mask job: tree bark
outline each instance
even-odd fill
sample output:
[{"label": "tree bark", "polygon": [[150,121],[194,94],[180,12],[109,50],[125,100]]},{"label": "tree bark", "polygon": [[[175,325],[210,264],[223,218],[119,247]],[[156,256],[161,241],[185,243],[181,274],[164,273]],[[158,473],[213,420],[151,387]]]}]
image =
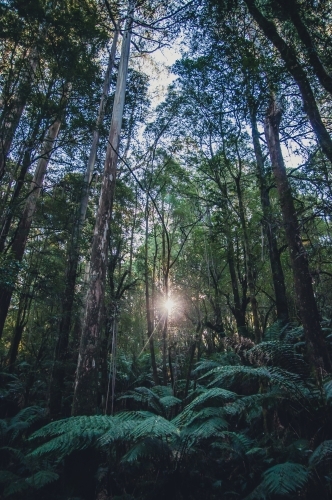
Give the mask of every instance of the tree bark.
[{"label": "tree bark", "polygon": [[304,109],[307,114],[312,127],[316,135],[318,142],[328,159],[332,162],[332,140],[325,126],[322,121],[318,107],[310,84],[306,74],[303,68],[299,62],[295,51],[291,46],[287,44],[279,34],[274,23],[268,20],[261,12],[256,5],[254,0],[244,0],[250,13],[253,17],[266,36],[279,52],[289,72],[292,76],[299,88],[302,98]]},{"label": "tree bark", "polygon": [[307,51],[307,53],[311,66],[319,81],[326,91],[332,94],[332,78],[326,70],[318,55],[315,45],[309,32],[299,13],[300,6],[298,4],[296,0],[276,0],[277,2],[282,8],[285,14],[289,16],[298,33],[300,39]]},{"label": "tree bark", "polygon": [[251,117],[252,136],[256,160],[256,169],[260,192],[261,203],[263,215],[264,229],[268,240],[269,258],[271,267],[273,284],[274,288],[276,303],[277,318],[283,325],[287,324],[289,320],[289,316],[284,277],[276,235],[274,229],[276,224],[271,212],[269,192],[266,182],[264,170],[264,160],[259,139],[259,135],[255,113],[252,110]]},{"label": "tree bark", "polygon": [[119,146],[126,87],[134,6],[133,1],[129,2],[128,16],[124,33],[112,116],[102,184],[92,246],[90,270],[90,282],[88,291],[76,373],[72,411],[72,415],[93,414],[97,408],[98,398],[98,371],[101,343],[100,320],[105,288],[109,238],[109,226],[112,210],[114,195]]},{"label": "tree bark", "polygon": [[227,234],[227,258],[228,266],[230,274],[234,305],[230,308],[235,318],[236,324],[238,331],[239,335],[246,336],[247,334],[247,330],[245,316],[247,301],[240,300],[240,296],[234,261],[234,252],[233,243],[231,237]]},{"label": "tree bark", "polygon": [[31,92],[32,84],[34,80],[37,63],[37,50],[32,49],[28,58],[27,66],[24,70],[22,75],[17,94],[12,96],[10,104],[11,105],[5,106],[0,118],[1,129],[0,150],[0,182],[2,179],[6,170],[6,163],[17,128],[19,123],[28,98]]},{"label": "tree bark", "polygon": [[300,229],[298,220],[282,154],[279,137],[279,127],[282,115],[282,111],[274,98],[267,112],[265,123],[265,133],[278,192],[287,242],[289,249],[297,302],[299,314],[303,325],[309,361],[320,379],[322,370],[331,371],[331,363],[319,321],[319,314],[314,294],[307,255],[302,244]]},{"label": "tree bark", "polygon": [[80,243],[82,231],[84,225],[88,203],[89,195],[89,189],[94,169],[100,134],[100,129],[103,123],[108,95],[110,90],[111,76],[114,64],[119,31],[115,30],[114,36],[104,81],[103,87],[95,129],[93,133],[93,139],[84,179],[82,192],[78,214],[73,230],[69,247],[66,274],[66,284],[63,301],[62,316],[59,328],[59,334],[55,354],[55,360],[54,367],[50,389],[50,399],[49,406],[51,415],[59,415],[61,412],[61,405],[65,374],[63,365],[68,356],[68,346],[74,300],[78,266],[80,254]]},{"label": "tree bark", "polygon": [[[28,198],[20,221],[11,245],[11,251],[13,256],[16,261],[21,262],[23,257],[37,203],[43,184],[44,179],[54,146],[61,124],[62,117],[58,117],[49,128],[42,147],[41,155],[36,168],[31,185],[31,191]],[[2,287],[0,290],[0,339],[2,335],[5,322],[8,312],[13,291],[13,287]],[[70,85],[66,85],[60,106],[62,111],[67,101]]]},{"label": "tree bark", "polygon": [[154,332],[154,310],[150,296],[149,283],[148,254],[148,242],[149,222],[149,218],[148,196],[147,194],[145,213],[145,296],[146,306],[147,328],[147,333],[149,344],[151,360],[151,364],[154,383],[159,386],[159,381],[156,362],[155,355],[153,334]]},{"label": "tree bark", "polygon": [[255,342],[258,343],[261,341],[262,337],[258,314],[258,307],[255,292],[254,275],[252,263],[252,258],[249,240],[244,208],[241,187],[240,182],[240,178],[241,177],[237,176],[233,179],[235,180],[236,190],[238,198],[239,206],[239,213],[243,234],[243,239],[245,254],[245,261],[250,301],[254,327]]},{"label": "tree bark", "polygon": [[1,223],[0,244],[0,252],[4,252],[6,241],[16,209],[19,203],[19,196],[24,184],[25,177],[32,163],[31,158],[31,152],[36,142],[37,138],[40,133],[40,125],[42,120],[42,116],[39,116],[37,121],[34,126],[30,137],[24,148],[22,163],[19,175],[16,182],[11,198],[8,204],[7,208],[2,217]]}]

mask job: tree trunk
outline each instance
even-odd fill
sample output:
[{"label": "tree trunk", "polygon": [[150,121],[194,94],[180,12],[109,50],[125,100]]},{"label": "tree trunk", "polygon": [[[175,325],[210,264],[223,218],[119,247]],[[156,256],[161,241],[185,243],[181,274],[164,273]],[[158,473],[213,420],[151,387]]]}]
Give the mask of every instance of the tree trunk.
[{"label": "tree trunk", "polygon": [[265,134],[271,159],[273,171],[277,187],[282,214],[286,237],[289,249],[294,281],[297,304],[299,313],[304,329],[309,360],[320,379],[322,370],[331,371],[331,363],[319,321],[319,314],[313,290],[307,255],[302,244],[300,229],[298,220],[282,154],[279,137],[279,128],[282,112],[275,99],[273,99],[267,113],[265,123]]},{"label": "tree trunk", "polygon": [[332,77],[329,75],[320,59],[316,50],[315,45],[311,36],[299,13],[299,6],[296,0],[276,0],[279,5],[277,7],[281,6],[286,16],[289,16],[297,31],[300,39],[306,48],[308,57],[312,67],[319,81],[326,91],[332,94]]},{"label": "tree trunk", "polygon": [[16,209],[19,204],[19,196],[24,184],[25,177],[31,164],[31,151],[35,145],[37,138],[40,133],[40,125],[42,121],[42,116],[40,115],[33,128],[33,130],[28,141],[24,148],[22,163],[19,175],[16,182],[11,198],[2,217],[1,223],[0,246],[0,252],[3,252],[5,247],[6,241],[15,212]]},{"label": "tree trunk", "polygon": [[264,170],[264,161],[259,138],[255,113],[251,112],[251,123],[253,144],[256,158],[257,174],[260,192],[261,203],[264,223],[264,228],[268,242],[269,256],[276,302],[277,318],[283,325],[287,324],[289,320],[288,306],[287,301],[283,269],[282,268],[276,235],[274,230],[276,223],[272,215],[270,202],[269,191],[266,182]]},{"label": "tree trunk", "polygon": [[243,336],[247,336],[247,330],[245,317],[247,301],[242,300],[241,302],[240,298],[236,273],[234,261],[234,252],[233,243],[231,237],[227,233],[227,261],[231,279],[231,283],[233,296],[234,306],[231,307],[231,310],[235,318],[236,324],[238,331],[239,335]]},{"label": "tree trunk", "polygon": [[98,371],[101,341],[100,320],[105,288],[109,238],[109,224],[111,216],[114,196],[116,174],[126,86],[134,6],[132,0],[129,5],[129,10],[123,40],[111,123],[102,184],[92,246],[90,270],[90,282],[87,296],[84,320],[80,344],[73,399],[72,415],[93,414],[97,408],[98,390]]},{"label": "tree trunk", "polygon": [[154,310],[150,296],[149,285],[148,253],[148,237],[149,223],[148,216],[149,218],[148,199],[148,194],[146,201],[145,218],[145,297],[146,305],[147,327],[147,334],[149,342],[150,353],[151,359],[151,364],[154,383],[159,386],[159,381],[156,363],[155,355],[153,334],[154,332]]},{"label": "tree trunk", "polygon": [[297,84],[301,94],[304,107],[321,148],[329,160],[332,162],[332,140],[325,126],[322,121],[318,107],[310,84],[306,74],[298,59],[295,51],[292,46],[288,45],[279,34],[274,23],[268,20],[261,12],[255,4],[255,0],[244,0],[250,13],[253,17],[266,36],[279,52],[289,72]]},{"label": "tree trunk", "polygon": [[7,157],[8,157],[14,136],[20,120],[29,95],[31,92],[31,87],[34,80],[37,63],[37,52],[34,48],[28,57],[27,66],[24,70],[18,90],[17,95],[12,97],[10,101],[10,105],[5,106],[0,118],[1,128],[0,151],[0,182],[5,173]]},{"label": "tree trunk", "polygon": [[[11,247],[12,254],[16,261],[21,262],[23,257],[29,233],[44,179],[58,133],[61,125],[61,119],[59,116],[49,128],[48,132],[43,144],[41,155],[36,168],[31,185],[31,191],[27,200],[23,214],[17,228]],[[2,287],[0,290],[0,338],[1,338],[13,291],[13,287]],[[63,108],[68,98],[69,86],[66,86],[61,102],[61,108]]]},{"label": "tree trunk", "polygon": [[235,182],[239,205],[239,214],[242,227],[243,235],[243,239],[245,254],[245,260],[247,279],[252,314],[253,318],[255,342],[258,343],[261,341],[262,335],[260,326],[259,322],[258,311],[258,307],[255,292],[254,275],[252,263],[252,258],[251,251],[250,247],[244,208],[243,204],[242,193],[240,183],[240,177],[238,176],[234,178]]},{"label": "tree trunk", "polygon": [[100,129],[103,123],[108,95],[110,90],[111,76],[115,59],[119,31],[115,31],[107,68],[104,80],[103,88],[96,125],[93,135],[93,139],[84,179],[83,186],[78,215],[73,230],[69,247],[66,274],[66,284],[63,301],[62,316],[59,328],[59,334],[55,354],[55,361],[50,390],[50,400],[49,404],[51,415],[57,415],[61,413],[61,404],[65,374],[63,365],[68,357],[68,350],[69,336],[72,319],[72,312],[74,300],[78,266],[81,235],[85,220],[89,196],[89,187],[93,173],[99,141]]}]

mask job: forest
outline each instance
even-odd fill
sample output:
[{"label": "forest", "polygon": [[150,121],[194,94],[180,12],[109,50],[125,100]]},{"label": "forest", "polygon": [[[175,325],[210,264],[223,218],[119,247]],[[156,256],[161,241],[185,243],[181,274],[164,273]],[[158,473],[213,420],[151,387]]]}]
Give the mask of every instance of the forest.
[{"label": "forest", "polygon": [[0,0],[0,500],[227,500],[332,499],[332,4],[331,0],[41,0]]}]

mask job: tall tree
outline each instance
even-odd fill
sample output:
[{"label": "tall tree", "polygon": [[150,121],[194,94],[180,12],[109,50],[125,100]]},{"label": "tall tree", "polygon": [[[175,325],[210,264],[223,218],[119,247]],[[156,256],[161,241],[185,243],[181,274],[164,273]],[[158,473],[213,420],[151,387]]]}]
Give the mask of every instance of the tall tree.
[{"label": "tall tree", "polygon": [[99,357],[101,345],[100,318],[105,289],[109,234],[109,226],[113,202],[123,114],[129,58],[134,10],[134,0],[129,1],[127,19],[124,30],[120,61],[112,115],[101,190],[92,246],[90,269],[90,282],[87,296],[84,321],[81,338],[76,376],[72,411],[72,415],[93,414],[97,406]]},{"label": "tall tree", "polygon": [[312,277],[310,273],[307,255],[302,243],[300,228],[283,158],[279,138],[279,128],[283,110],[274,97],[266,114],[265,127],[265,134],[269,150],[273,171],[276,183],[281,207],[286,237],[289,248],[291,262],[294,280],[297,304],[300,316],[304,329],[309,359],[316,372],[317,377],[321,378],[321,370],[330,371],[332,366],[321,328],[319,314],[312,286]]}]

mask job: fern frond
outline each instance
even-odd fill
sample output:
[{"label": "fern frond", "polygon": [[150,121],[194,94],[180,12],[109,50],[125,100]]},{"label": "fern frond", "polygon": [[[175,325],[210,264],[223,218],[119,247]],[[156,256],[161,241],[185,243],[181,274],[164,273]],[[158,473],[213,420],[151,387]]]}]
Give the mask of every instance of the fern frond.
[{"label": "fern frond", "polygon": [[20,476],[17,475],[9,471],[1,470],[0,471],[0,482],[1,484],[10,483],[20,479]]},{"label": "fern frond", "polygon": [[138,387],[117,399],[122,400],[132,400],[136,402],[141,405],[145,403],[149,408],[154,410],[158,415],[163,414],[164,410],[163,406],[160,402],[159,396],[149,389],[145,387]]},{"label": "fern frond", "polygon": [[228,455],[227,460],[229,460],[230,456],[241,457],[242,460],[252,446],[252,440],[248,439],[244,434],[235,432],[230,432],[226,431],[221,433],[216,442],[212,443],[211,446],[227,453]]},{"label": "fern frond", "polygon": [[[132,433],[136,428],[138,424],[136,420],[125,420],[116,425],[110,429],[98,439],[98,443],[101,447],[108,446],[118,441],[124,442],[128,441],[132,441]],[[154,418],[156,416],[152,414]]]},{"label": "fern frond", "polygon": [[265,490],[268,494],[288,495],[302,489],[308,480],[308,472],[307,468],[300,464],[290,462],[286,462],[274,466],[267,470],[263,474],[263,481],[262,483]]},{"label": "fern frond", "polygon": [[12,495],[20,493],[29,488],[29,484],[25,481],[27,480],[21,478],[16,481],[11,482],[8,486],[5,487],[3,493],[3,497],[6,498]]},{"label": "fern frond", "polygon": [[217,387],[213,387],[215,388],[210,388],[205,390],[202,394],[195,398],[191,403],[186,406],[185,411],[195,410],[196,411],[200,409],[205,405],[210,406],[217,406],[233,401],[238,397],[236,393]]},{"label": "fern frond", "polygon": [[49,470],[41,470],[43,471],[39,471],[26,479],[26,482],[32,487],[36,489],[39,489],[50,483],[55,481],[59,479],[59,475],[53,471]]},{"label": "fern frond", "polygon": [[183,402],[179,399],[171,395],[167,396],[165,396],[159,399],[160,402],[163,406],[166,409],[170,408],[182,403]]},{"label": "fern frond", "polygon": [[326,399],[329,403],[332,399],[332,380],[330,380],[324,383],[324,387],[326,398]]},{"label": "fern frond", "polygon": [[105,432],[112,424],[111,417],[99,415],[93,416],[84,416],[70,417],[66,419],[55,421],[48,424],[32,434],[29,438],[30,441],[38,438],[47,438],[71,432],[78,435],[86,429],[93,429],[96,431]]},{"label": "fern frond", "polygon": [[284,390],[295,398],[308,398],[313,396],[318,397],[318,391],[304,384],[300,376],[277,367],[256,367],[256,368],[244,366],[230,366],[228,367],[219,367],[204,375],[201,379],[207,377],[214,378],[207,387],[224,387],[230,390],[234,390],[250,392],[256,392],[260,386],[269,387],[275,386]]},{"label": "fern frond", "polygon": [[134,421],[138,422],[146,419],[155,416],[155,414],[151,412],[141,410],[143,411],[125,411],[117,413],[113,418],[114,423],[115,422],[119,422]]},{"label": "fern frond", "polygon": [[203,372],[207,372],[216,368],[220,366],[220,362],[215,361],[211,360],[206,360],[205,359],[196,363],[196,367],[193,371],[193,372],[195,375],[199,375]]},{"label": "fern frond", "polygon": [[190,435],[192,443],[195,443],[201,440],[210,439],[215,439],[228,427],[228,423],[224,419],[217,417],[212,417],[201,423],[193,420],[190,425],[184,427],[181,431],[181,437],[184,437]]},{"label": "fern frond", "polygon": [[223,417],[225,412],[223,407],[206,407],[199,410],[201,411],[195,412],[191,411],[190,414],[188,411],[188,416],[187,416],[185,424],[187,425],[191,425],[191,423],[196,422],[202,422],[210,418],[212,418],[216,417],[221,418]]},{"label": "fern frond", "polygon": [[176,426],[172,423],[160,416],[154,416],[143,421],[135,426],[135,427],[131,433],[131,437],[136,440],[148,437],[155,438],[165,438],[173,436],[174,437],[178,435],[178,430]]},{"label": "fern frond", "polygon": [[[53,438],[49,441],[38,447],[27,455],[27,459],[32,458],[49,456],[57,462],[61,461],[64,457],[77,450],[82,450],[97,443],[98,439],[105,433],[105,427],[99,426],[88,428],[82,428],[78,427],[73,427],[71,431],[62,434]],[[110,430],[110,425],[108,425],[106,430]],[[115,425],[112,421],[112,425],[115,426]]]},{"label": "fern frond", "polygon": [[305,361],[303,355],[296,352],[294,344],[277,341],[265,341],[255,346],[248,351],[246,356],[250,363],[258,365],[269,365],[278,366],[287,370],[304,376],[308,376],[310,371],[308,365]]},{"label": "fern frond", "polygon": [[169,446],[163,441],[159,439],[155,438],[147,437],[142,441],[134,445],[123,457],[121,461],[122,463],[129,462],[133,462],[137,461],[142,458],[149,459],[155,459],[166,458],[170,456],[171,450]]},{"label": "fern frond", "polygon": [[309,464],[311,467],[315,467],[324,462],[328,461],[332,459],[332,440],[326,440],[321,443],[314,451],[311,456],[309,460]]},{"label": "fern frond", "polygon": [[245,386],[255,391],[256,391],[258,384],[263,383],[267,384],[270,380],[270,375],[268,369],[264,367],[254,368],[246,366],[220,366],[210,371],[201,377],[200,380],[207,378],[212,378],[212,381],[208,385],[208,387],[223,387],[231,390],[235,390]]}]

